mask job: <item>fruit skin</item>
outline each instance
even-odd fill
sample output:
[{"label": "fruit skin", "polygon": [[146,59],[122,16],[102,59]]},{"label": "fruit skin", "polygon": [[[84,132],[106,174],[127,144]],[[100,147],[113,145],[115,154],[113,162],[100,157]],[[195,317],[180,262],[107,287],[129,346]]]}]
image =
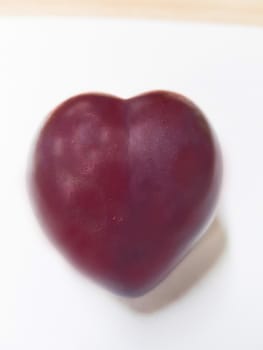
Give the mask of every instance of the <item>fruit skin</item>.
[{"label": "fruit skin", "polygon": [[181,95],[165,91],[153,91],[126,100],[103,94],[89,93],[76,96],[59,105],[50,115],[40,132],[35,147],[30,175],[30,185],[38,216],[45,227],[50,237],[75,266],[98,282],[117,294],[134,297],[144,294],[157,285],[180,261],[200,236],[214,212],[220,187],[222,170],[220,153],[215,137],[202,112],[190,101]]}]

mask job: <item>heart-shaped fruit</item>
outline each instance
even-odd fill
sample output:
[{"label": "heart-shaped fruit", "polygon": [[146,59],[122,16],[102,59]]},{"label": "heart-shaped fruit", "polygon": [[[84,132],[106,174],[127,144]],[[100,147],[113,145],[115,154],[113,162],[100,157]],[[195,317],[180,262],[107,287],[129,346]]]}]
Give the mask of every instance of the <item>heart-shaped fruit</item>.
[{"label": "heart-shaped fruit", "polygon": [[189,100],[179,94],[163,91],[155,91],[127,99],[122,99],[107,95],[93,93],[76,96],[64,102],[53,111],[41,131],[36,144],[31,175],[31,183],[38,213],[50,236],[75,265],[97,281],[116,293],[129,296],[142,295],[158,284],[175,266],[189,250],[202,232],[213,214],[218,195],[221,178],[221,158],[214,136],[202,112]]}]

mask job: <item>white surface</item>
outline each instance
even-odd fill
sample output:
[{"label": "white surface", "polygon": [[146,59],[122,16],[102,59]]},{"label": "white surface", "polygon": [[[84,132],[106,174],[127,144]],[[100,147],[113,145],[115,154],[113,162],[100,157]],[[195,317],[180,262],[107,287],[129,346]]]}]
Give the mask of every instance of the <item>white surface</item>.
[{"label": "white surface", "polygon": [[[263,349],[263,228],[263,156],[263,29],[168,23],[89,20],[1,19],[0,24],[0,205],[1,219],[0,246],[0,350],[111,350],[175,350]],[[126,97],[151,89],[165,89],[178,91],[193,99],[205,112],[217,132],[223,147],[226,165],[225,186],[222,198],[219,221],[209,235],[182,264],[165,285],[146,298],[135,302],[130,306],[122,300],[112,296],[78,275],[45,239],[32,213],[25,186],[25,169],[30,146],[46,114],[65,97],[84,91],[102,91]]]}]

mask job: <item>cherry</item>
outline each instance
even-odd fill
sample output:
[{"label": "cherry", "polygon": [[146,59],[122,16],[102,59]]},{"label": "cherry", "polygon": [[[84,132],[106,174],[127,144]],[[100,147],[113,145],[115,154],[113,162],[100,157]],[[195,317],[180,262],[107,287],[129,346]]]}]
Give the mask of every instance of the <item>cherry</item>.
[{"label": "cherry", "polygon": [[97,281],[116,293],[128,296],[142,295],[158,284],[180,261],[200,236],[213,213],[217,200],[221,178],[221,158],[215,138],[207,121],[201,111],[190,101],[179,94],[162,91],[154,91],[128,99],[123,99],[103,94],[87,93],[70,98],[57,107],[50,115],[39,135],[35,148],[30,176],[32,193],[40,219],[45,226],[50,237],[71,261],[76,266]]}]

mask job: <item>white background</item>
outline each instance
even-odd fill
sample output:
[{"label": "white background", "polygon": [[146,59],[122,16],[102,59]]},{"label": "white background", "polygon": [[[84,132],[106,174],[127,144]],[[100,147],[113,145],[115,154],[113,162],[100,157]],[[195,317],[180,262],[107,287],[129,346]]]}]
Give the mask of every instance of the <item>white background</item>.
[{"label": "white background", "polygon": [[[263,29],[190,24],[185,23],[73,19],[6,19],[0,20],[0,262],[0,350],[136,350],[182,350],[263,349],[263,169]],[[225,183],[218,216],[207,235],[175,271],[159,288],[143,298],[129,302],[114,296],[96,286],[70,267],[46,239],[33,215],[27,194],[25,176],[29,152],[37,131],[49,111],[62,100],[76,93],[87,91],[101,91],[126,97],[152,89],[166,89],[183,93],[192,99],[205,111],[221,142],[225,160]]]}]

